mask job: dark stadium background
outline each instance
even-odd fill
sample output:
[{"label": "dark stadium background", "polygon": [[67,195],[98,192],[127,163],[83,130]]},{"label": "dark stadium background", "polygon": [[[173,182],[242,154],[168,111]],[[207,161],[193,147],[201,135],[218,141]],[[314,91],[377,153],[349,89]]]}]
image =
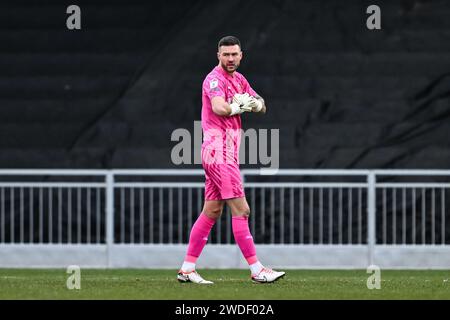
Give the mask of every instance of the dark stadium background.
[{"label": "dark stadium background", "polygon": [[[244,57],[240,70],[265,100],[269,108],[266,116],[243,114],[244,128],[280,129],[280,167],[302,169],[450,169],[450,3],[444,0],[364,1],[235,0],[223,1],[43,1],[3,1],[0,6],[0,169],[116,169],[201,168],[201,164],[175,166],[171,161],[171,150],[175,144],[170,138],[174,129],[185,128],[193,132],[194,121],[200,121],[201,103],[201,84],[206,74],[217,64],[216,53],[218,40],[225,35],[236,35],[243,44]],[[66,9],[71,3],[81,7],[81,30],[68,30]],[[377,4],[381,9],[381,30],[367,30],[367,6]],[[257,235],[257,242],[268,241],[261,235]]]},{"label": "dark stadium background", "polygon": [[[446,1],[407,0],[403,1],[302,1],[294,0],[236,1],[51,1],[3,1],[0,5],[0,168],[180,168],[170,161],[170,152],[175,143],[169,140],[171,132],[177,128],[193,129],[193,121],[200,120],[202,79],[216,64],[216,45],[221,36],[233,34],[241,39],[245,56],[240,69],[259,93],[267,100],[268,112],[266,116],[244,115],[244,128],[280,128],[280,167],[288,168],[450,168],[449,110],[450,94],[450,4]],[[82,29],[71,31],[66,28],[66,8],[71,4],[80,5]],[[371,3],[381,7],[382,30],[368,30],[366,9]]]}]

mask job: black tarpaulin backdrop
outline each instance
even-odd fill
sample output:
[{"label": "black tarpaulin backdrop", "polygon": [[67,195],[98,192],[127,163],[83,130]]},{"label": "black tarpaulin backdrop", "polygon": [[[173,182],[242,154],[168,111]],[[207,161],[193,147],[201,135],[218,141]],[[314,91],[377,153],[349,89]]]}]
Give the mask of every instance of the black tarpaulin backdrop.
[{"label": "black tarpaulin backdrop", "polygon": [[[450,168],[450,141],[449,137],[450,102],[450,4],[446,1],[376,1],[381,8],[382,30],[371,31],[366,28],[366,8],[372,2],[356,1],[300,1],[296,0],[198,1],[169,0],[165,1],[78,1],[82,15],[82,30],[70,31],[66,29],[66,7],[71,4],[58,1],[41,1],[37,3],[18,1],[0,5],[0,168],[176,168],[171,161],[171,133],[178,128],[185,128],[193,133],[194,121],[200,120],[202,80],[216,64],[216,42],[224,35],[235,35],[242,40],[244,56],[240,70],[267,102],[268,110],[266,116],[243,114],[244,128],[280,129],[280,167],[288,168]],[[437,211],[435,221],[421,213],[430,211],[431,198],[449,208],[449,197],[437,190],[406,194],[405,207],[400,207],[402,191],[387,194],[376,212],[386,212],[377,218],[377,242],[382,243],[441,243],[442,235],[449,232],[449,221]],[[356,211],[349,215],[349,194],[343,194],[342,225],[328,226],[326,221],[336,207],[339,189],[323,196],[333,196],[334,202],[324,202],[324,239],[318,239],[317,224],[310,224],[313,212],[305,211],[304,231],[298,232],[299,216],[295,216],[295,243],[356,243],[367,241],[365,210],[359,218]],[[266,219],[266,225],[256,223],[255,238],[258,243],[291,241],[276,227],[273,240],[267,230],[272,220]],[[80,238],[69,239],[66,233],[62,234],[63,242],[104,241],[104,221],[91,221],[100,231],[96,235],[73,230]],[[125,222],[116,221],[116,241],[133,242],[129,232],[129,216],[124,216]],[[5,190],[5,210],[20,205],[18,197]],[[403,211],[422,207],[414,219],[402,217]],[[157,234],[155,229],[154,239],[144,241],[167,242],[166,235]],[[257,212],[270,203],[262,203],[258,197],[253,211]],[[316,193],[305,198],[306,207],[320,196]],[[436,239],[424,231],[435,226]],[[394,227],[404,222],[406,234]],[[279,203],[275,205],[276,217],[282,211]],[[183,230],[184,238],[175,240],[187,241],[188,230]],[[200,168],[198,164],[177,167]],[[35,193],[33,202],[38,206],[39,200]],[[4,239],[11,239],[8,227]],[[212,236],[212,242],[226,241]],[[436,229],[446,224],[445,232]],[[26,238],[26,242],[42,241]],[[45,228],[45,243],[49,233]]]},{"label": "black tarpaulin backdrop", "polygon": [[22,1],[1,5],[0,16],[1,75],[0,82],[0,168],[159,168],[176,167],[171,161],[170,152],[175,143],[170,140],[171,133],[179,127],[193,131],[193,121],[200,120],[202,79],[216,64],[216,42],[224,35],[233,34],[241,39],[245,56],[240,69],[259,93],[267,100],[268,112],[264,117],[248,114],[243,115],[245,128],[280,128],[280,166],[294,168],[450,168],[449,114],[450,110],[450,4],[446,1],[377,1],[381,9],[382,30],[371,31],[366,28],[366,8],[370,4],[359,1],[229,1],[223,2],[170,0],[157,2],[138,1],[124,2],[79,2],[82,14],[82,30],[67,31],[65,10],[68,4],[48,0],[32,5]]}]

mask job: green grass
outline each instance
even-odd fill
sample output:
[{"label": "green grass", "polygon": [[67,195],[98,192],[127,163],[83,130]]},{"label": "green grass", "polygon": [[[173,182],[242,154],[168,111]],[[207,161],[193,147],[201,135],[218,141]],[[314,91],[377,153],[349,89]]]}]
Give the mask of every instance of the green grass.
[{"label": "green grass", "polygon": [[189,283],[178,283],[176,279],[176,270],[153,270],[121,269],[105,270],[81,269],[81,290],[67,290],[66,283],[68,276],[65,269],[0,269],[0,299],[171,299],[175,300],[182,299],[308,299],[450,299],[450,270],[442,271],[381,270],[381,289],[369,290],[366,285],[369,274],[364,270],[287,270],[286,277],[273,284],[255,284],[251,282],[248,270],[200,270],[203,277],[216,283],[211,286],[202,286]]}]

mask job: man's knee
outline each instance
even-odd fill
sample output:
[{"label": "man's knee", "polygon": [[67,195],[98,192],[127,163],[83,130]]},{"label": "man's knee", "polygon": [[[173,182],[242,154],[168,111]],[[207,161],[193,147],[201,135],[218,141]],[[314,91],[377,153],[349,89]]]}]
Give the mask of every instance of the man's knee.
[{"label": "man's knee", "polygon": [[217,205],[219,206],[210,206],[204,209],[204,214],[210,218],[213,219],[217,220],[221,215],[223,210],[223,206]]},{"label": "man's knee", "polygon": [[244,207],[237,212],[236,213],[235,215],[238,216],[242,216],[248,218],[250,215],[250,209],[247,205],[246,207]]}]

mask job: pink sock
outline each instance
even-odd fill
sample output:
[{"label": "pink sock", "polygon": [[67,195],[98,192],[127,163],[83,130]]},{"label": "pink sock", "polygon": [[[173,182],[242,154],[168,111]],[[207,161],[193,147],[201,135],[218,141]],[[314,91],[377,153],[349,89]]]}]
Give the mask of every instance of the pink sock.
[{"label": "pink sock", "polygon": [[253,239],[252,235],[251,235],[248,223],[248,218],[244,216],[232,216],[232,227],[235,240],[239,247],[243,255],[247,261],[250,266],[259,260],[256,255],[256,250]]},{"label": "pink sock", "polygon": [[215,220],[208,217],[203,213],[201,213],[194,224],[191,230],[190,235],[188,248],[187,253],[185,260],[187,262],[195,263],[202,251],[207,242],[207,238],[211,230],[215,223]]}]

